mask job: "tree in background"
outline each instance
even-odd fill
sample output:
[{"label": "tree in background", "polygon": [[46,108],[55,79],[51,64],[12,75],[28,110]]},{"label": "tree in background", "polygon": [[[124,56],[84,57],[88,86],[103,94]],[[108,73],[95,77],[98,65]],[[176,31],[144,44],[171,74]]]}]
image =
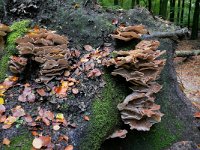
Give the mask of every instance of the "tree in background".
[{"label": "tree in background", "polygon": [[168,0],[160,0],[160,10],[159,15],[163,17],[165,19],[167,19],[167,12]]},{"label": "tree in background", "polygon": [[189,1],[189,6],[188,19],[188,29],[190,26],[190,18],[191,12],[192,0]]},{"label": "tree in background", "polygon": [[148,0],[148,10],[151,11],[152,7],[152,1],[150,0]]},{"label": "tree in background", "polygon": [[114,5],[118,5],[119,4],[118,0],[114,0]]},{"label": "tree in background", "polygon": [[170,0],[170,21],[173,22],[174,22],[175,10],[175,0]]},{"label": "tree in background", "polygon": [[184,14],[185,2],[185,1],[186,0],[182,0],[182,4],[181,13],[180,19],[180,23],[183,27]]},{"label": "tree in background", "polygon": [[197,39],[198,38],[198,34],[199,20],[199,16],[200,12],[199,14],[200,4],[200,0],[196,0],[195,4],[195,8],[194,12],[193,21],[192,30],[191,39]]}]

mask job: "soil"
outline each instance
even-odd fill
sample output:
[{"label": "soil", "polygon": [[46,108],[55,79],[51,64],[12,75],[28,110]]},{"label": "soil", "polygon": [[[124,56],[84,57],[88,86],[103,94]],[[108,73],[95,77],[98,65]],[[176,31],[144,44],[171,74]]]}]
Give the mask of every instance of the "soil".
[{"label": "soil", "polygon": [[[180,85],[182,88],[182,89],[187,96],[192,102],[196,102],[200,104],[200,63],[200,56],[194,56],[192,57],[184,58],[178,57],[174,59],[176,64],[176,68],[177,74],[179,81]],[[199,50],[200,48],[200,40],[183,40],[178,43],[177,51],[186,50],[188,51],[193,50]]]}]

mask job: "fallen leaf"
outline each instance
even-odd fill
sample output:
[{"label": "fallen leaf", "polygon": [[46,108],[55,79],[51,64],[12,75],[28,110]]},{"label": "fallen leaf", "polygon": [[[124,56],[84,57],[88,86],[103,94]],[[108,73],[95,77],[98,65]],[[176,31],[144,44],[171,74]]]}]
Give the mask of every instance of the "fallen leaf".
[{"label": "fallen leaf", "polygon": [[53,126],[53,130],[58,131],[60,128],[61,127],[57,124]]},{"label": "fallen leaf", "polygon": [[100,70],[98,69],[94,69],[88,73],[87,76],[88,77],[97,77],[101,75],[102,74]]},{"label": "fallen leaf", "polygon": [[25,112],[24,109],[21,108],[21,106],[17,106],[11,110],[13,115],[13,117],[19,118],[20,117],[25,116]]},{"label": "fallen leaf", "polygon": [[31,132],[33,136],[38,136],[39,134],[35,131],[33,131]]},{"label": "fallen leaf", "polygon": [[63,120],[64,119],[64,115],[62,113],[58,113],[56,116],[56,119]]},{"label": "fallen leaf", "polygon": [[92,51],[93,50],[92,46],[88,45],[85,45],[84,48],[86,51]]},{"label": "fallen leaf", "polygon": [[46,93],[44,89],[42,88],[40,89],[38,89],[36,90],[39,95],[43,97],[46,96]]},{"label": "fallen leaf", "polygon": [[72,91],[73,94],[78,94],[79,92],[80,91],[76,88],[73,88]]},{"label": "fallen leaf", "polygon": [[194,115],[195,118],[200,118],[200,112],[196,112]]},{"label": "fallen leaf", "polygon": [[0,123],[1,123],[5,122],[6,118],[6,115],[1,116],[0,114]]},{"label": "fallen leaf", "polygon": [[2,129],[8,129],[13,125],[9,124],[4,124],[2,127]]},{"label": "fallen leaf", "polygon": [[39,137],[34,139],[32,143],[33,147],[37,149],[40,149],[44,146],[48,146],[51,142],[51,137],[49,136],[41,136]]},{"label": "fallen leaf", "polygon": [[87,121],[91,120],[90,119],[88,116],[84,116],[84,120]]},{"label": "fallen leaf", "polygon": [[73,145],[69,145],[67,146],[66,146],[64,150],[73,150]]},{"label": "fallen leaf", "polygon": [[63,140],[67,142],[69,139],[69,137],[65,135],[61,135],[58,140],[59,141],[63,141]]},{"label": "fallen leaf", "polygon": [[24,102],[34,102],[36,97],[35,96],[34,92],[33,94],[32,91],[31,87],[28,87],[30,86],[26,84],[23,92],[18,98],[19,101]]},{"label": "fallen leaf", "polygon": [[5,103],[3,98],[0,97],[0,105],[3,105]]},{"label": "fallen leaf", "polygon": [[33,120],[31,116],[30,115],[26,115],[24,118],[24,120],[28,123],[33,122]]},{"label": "fallen leaf", "polygon": [[0,104],[0,115],[4,113],[6,109],[5,106]]},{"label": "fallen leaf", "polygon": [[125,138],[127,133],[128,133],[127,130],[116,130],[113,134],[108,137],[108,139],[111,138]]},{"label": "fallen leaf", "polygon": [[9,125],[11,125],[17,120],[16,117],[10,116],[4,121],[4,124]]},{"label": "fallen leaf", "polygon": [[200,103],[196,102],[192,102],[193,106],[194,104],[200,111]]},{"label": "fallen leaf", "polygon": [[32,143],[33,147],[37,149],[41,149],[43,145],[43,141],[39,138],[35,138]]},{"label": "fallen leaf", "polygon": [[3,140],[3,144],[8,146],[8,144],[9,146],[11,142],[8,138],[4,138]]}]

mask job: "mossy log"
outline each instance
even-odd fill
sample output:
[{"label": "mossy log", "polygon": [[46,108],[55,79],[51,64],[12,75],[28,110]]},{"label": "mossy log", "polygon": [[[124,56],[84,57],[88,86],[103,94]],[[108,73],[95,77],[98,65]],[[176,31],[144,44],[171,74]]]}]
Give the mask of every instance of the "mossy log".
[{"label": "mossy log", "polygon": [[[112,18],[118,18],[120,22],[126,22],[131,25],[134,24],[144,24],[151,32],[162,31],[168,31],[173,32],[180,28],[173,25],[169,26],[153,18],[147,10],[143,8],[139,8],[127,11],[106,10],[99,8],[88,8],[82,7],[83,1],[79,0],[76,2],[80,4],[80,8],[74,8],[74,1],[70,0],[64,3],[56,0],[48,0],[42,3],[37,0],[30,1],[30,3],[35,2],[39,5],[34,12],[29,11],[26,13],[21,13],[19,8],[16,12],[8,11],[19,7],[21,3],[26,4],[26,0],[20,0],[14,3],[10,0],[7,2],[8,18],[3,19],[4,22],[10,23],[10,21],[18,19],[19,17],[32,19],[37,24],[46,26],[70,37],[72,42],[71,46],[79,48],[86,44],[89,44],[96,47],[101,46],[106,42],[109,43],[113,43],[116,47],[116,43],[110,38],[108,36],[116,27],[112,23]],[[126,139],[121,140],[117,139],[108,141],[102,145],[102,149],[120,149],[120,148],[128,150],[137,149],[161,150],[180,140],[191,140],[197,143],[200,143],[200,137],[199,132],[194,121],[193,114],[194,109],[191,104],[179,88],[173,63],[174,51],[175,46],[172,40],[166,39],[162,39],[160,49],[167,50],[167,62],[159,81],[163,88],[161,92],[157,96],[156,102],[161,105],[161,110],[165,115],[162,120],[162,122],[154,126],[150,132],[144,132],[130,131]],[[81,132],[72,141],[75,145],[75,149],[83,150],[88,149],[98,150],[108,135],[112,133],[116,127],[120,125],[120,117],[116,105],[123,100],[127,93],[129,92],[121,82],[115,82],[119,80],[113,77],[107,72],[104,77],[107,84],[100,94],[93,101],[89,110],[92,114],[91,119]],[[134,46],[133,43],[120,44],[120,49]],[[19,137],[14,137],[15,141],[19,141],[18,146],[22,140],[17,140]]]}]

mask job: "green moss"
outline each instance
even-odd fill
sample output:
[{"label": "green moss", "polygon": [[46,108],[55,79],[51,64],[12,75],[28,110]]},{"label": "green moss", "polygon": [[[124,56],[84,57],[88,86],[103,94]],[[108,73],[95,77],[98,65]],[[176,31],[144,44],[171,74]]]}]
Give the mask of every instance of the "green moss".
[{"label": "green moss", "polygon": [[30,23],[30,20],[21,20],[23,21],[15,22],[13,23],[10,28],[11,28],[12,31],[9,35],[8,33],[6,46],[7,45],[6,49],[9,53],[14,54],[15,54],[16,51],[14,51],[15,47],[15,42],[17,38],[21,37],[28,31],[28,27]]},{"label": "green moss", "polygon": [[11,140],[11,143],[9,147],[5,146],[5,148],[4,146],[5,150],[30,150],[32,146],[32,143],[33,139],[31,135],[27,133],[23,133],[22,135],[15,137],[9,140]]},{"label": "green moss", "polygon": [[17,53],[16,48],[15,42],[17,38],[21,37],[22,36],[28,31],[28,27],[30,23],[30,21],[28,20],[23,20],[21,21],[12,23],[14,24],[10,27],[12,31],[12,32],[8,34],[6,42],[6,46],[4,54],[1,60],[0,61],[0,82],[4,80],[5,79],[8,67],[8,63],[9,59],[10,56],[15,54]]},{"label": "green moss", "polygon": [[105,72],[104,79],[106,82],[106,84],[100,97],[97,97],[94,101],[92,105],[92,114],[91,118],[86,137],[82,140],[80,149],[83,150],[87,150],[92,148],[93,150],[97,150],[99,149],[101,144],[109,134],[113,132],[115,126],[116,127],[119,123],[119,114],[117,108],[117,104],[121,102],[127,96],[127,92],[126,88],[122,85],[116,82],[116,79],[113,79],[110,74],[106,73]]}]

